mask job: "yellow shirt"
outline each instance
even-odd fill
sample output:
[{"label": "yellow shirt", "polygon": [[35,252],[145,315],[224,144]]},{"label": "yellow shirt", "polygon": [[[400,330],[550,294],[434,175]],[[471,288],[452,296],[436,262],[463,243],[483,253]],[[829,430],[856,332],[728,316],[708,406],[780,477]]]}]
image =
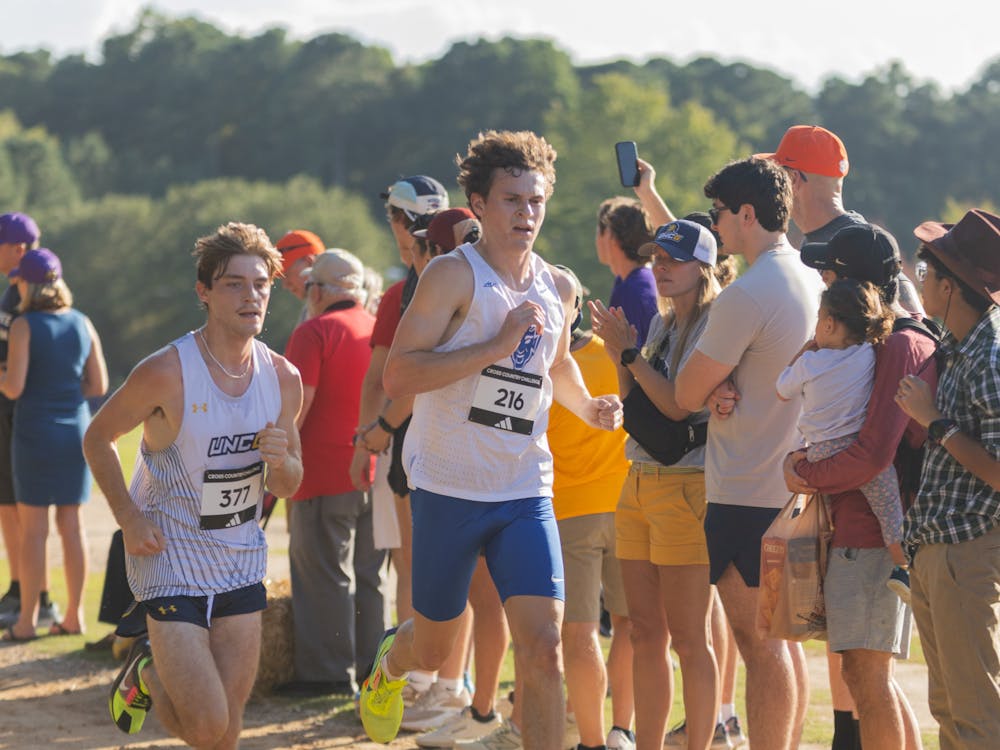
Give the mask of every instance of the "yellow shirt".
[{"label": "yellow shirt", "polygon": [[[588,514],[614,512],[630,464],[625,457],[624,447],[627,435],[622,428],[610,432],[590,427],[569,411],[557,403],[553,403],[550,413],[547,437],[554,460],[553,506],[558,520]],[[594,396],[619,393],[616,367],[607,354],[602,340],[593,335],[590,341],[572,354],[579,367],[588,390]]]}]

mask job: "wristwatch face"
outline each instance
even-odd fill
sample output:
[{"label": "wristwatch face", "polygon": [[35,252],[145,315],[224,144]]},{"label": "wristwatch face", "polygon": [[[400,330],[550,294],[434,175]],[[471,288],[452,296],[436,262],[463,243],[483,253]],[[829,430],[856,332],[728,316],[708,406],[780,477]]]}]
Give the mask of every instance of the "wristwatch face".
[{"label": "wristwatch face", "polygon": [[639,353],[638,349],[633,347],[633,348],[626,349],[622,352],[621,357],[621,361],[623,365],[628,365],[635,361]]}]

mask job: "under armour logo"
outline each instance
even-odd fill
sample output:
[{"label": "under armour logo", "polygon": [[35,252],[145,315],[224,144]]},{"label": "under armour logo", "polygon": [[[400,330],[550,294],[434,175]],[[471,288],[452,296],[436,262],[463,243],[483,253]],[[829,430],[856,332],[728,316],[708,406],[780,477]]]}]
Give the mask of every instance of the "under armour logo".
[{"label": "under armour logo", "polygon": [[166,616],[168,612],[173,613],[177,612],[175,605],[169,605],[169,607],[162,606],[158,607],[158,611],[160,612],[161,616]]},{"label": "under armour logo", "polygon": [[200,409],[201,413],[207,413],[208,409],[207,406],[207,402],[200,403],[202,404],[194,403],[192,405],[192,413],[198,413]]}]

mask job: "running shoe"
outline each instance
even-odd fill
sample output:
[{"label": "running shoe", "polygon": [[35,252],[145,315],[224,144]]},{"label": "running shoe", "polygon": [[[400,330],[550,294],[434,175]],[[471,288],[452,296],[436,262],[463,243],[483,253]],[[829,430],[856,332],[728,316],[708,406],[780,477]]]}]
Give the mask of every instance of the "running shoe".
[{"label": "running shoe", "polygon": [[411,706],[405,708],[400,726],[402,730],[425,732],[440,726],[449,719],[459,714],[463,709],[471,704],[471,697],[464,688],[456,693],[435,682],[417,698]]},{"label": "running shoe", "polygon": [[61,614],[58,606],[55,602],[51,602],[47,605],[39,605],[37,627],[50,627],[54,624],[61,621]]},{"label": "running shoe", "polygon": [[617,726],[613,726],[607,737],[605,745],[608,750],[635,750],[636,745],[634,733],[630,730],[622,728]]},{"label": "running shoe", "polygon": [[[687,748],[687,743],[686,720],[676,726],[665,736],[664,747],[678,747]],[[710,746],[711,750],[731,750],[732,746],[726,728],[721,722],[716,724],[715,729]]]},{"label": "running shoe", "polygon": [[747,739],[743,731],[737,716],[733,716],[726,720],[725,725],[726,733],[733,748],[739,748],[747,743]]},{"label": "running shoe", "polygon": [[149,640],[142,637],[134,642],[123,667],[114,681],[109,696],[109,708],[113,721],[120,730],[128,734],[135,734],[140,731],[146,716],[152,705],[152,701],[145,683],[142,679],[141,672],[153,660]]},{"label": "running shoe", "polygon": [[462,742],[479,740],[501,726],[503,722],[499,714],[495,710],[488,720],[480,721],[473,717],[471,705],[464,709],[458,714],[448,719],[438,729],[416,737],[416,744],[423,748],[451,748],[456,747]]},{"label": "running shoe", "polygon": [[522,750],[523,747],[520,734],[511,723],[505,722],[493,731],[479,739],[471,741],[458,742],[452,747],[462,750]]},{"label": "running shoe", "polygon": [[363,726],[369,738],[378,743],[387,744],[393,740],[398,733],[404,710],[402,692],[407,683],[406,679],[390,680],[386,678],[382,666],[383,657],[390,650],[397,630],[393,628],[386,631],[377,649],[370,673],[361,687],[360,712]]}]

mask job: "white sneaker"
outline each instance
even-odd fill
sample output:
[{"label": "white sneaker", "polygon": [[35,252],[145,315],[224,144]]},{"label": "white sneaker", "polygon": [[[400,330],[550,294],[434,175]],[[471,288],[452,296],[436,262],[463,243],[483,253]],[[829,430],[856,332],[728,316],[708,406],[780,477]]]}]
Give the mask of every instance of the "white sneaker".
[{"label": "white sneaker", "polygon": [[415,742],[419,747],[428,748],[452,748],[459,742],[479,740],[500,727],[503,723],[499,713],[493,711],[493,718],[487,721],[479,721],[473,718],[471,706],[463,709],[459,714],[448,719],[437,729],[417,737]]},{"label": "white sneaker", "polygon": [[471,704],[471,697],[464,688],[458,693],[452,692],[435,682],[425,691],[421,694],[411,706],[405,708],[400,728],[407,731],[417,731],[424,732],[440,726],[449,719],[459,714],[463,709]]},{"label": "white sneaker", "polygon": [[523,750],[520,734],[514,728],[510,723],[505,722],[489,734],[477,740],[470,741],[456,742],[453,748],[464,750]]},{"label": "white sneaker", "polygon": [[618,727],[613,727],[608,735],[605,743],[607,750],[635,750],[636,745],[634,733],[630,730],[622,729]]},{"label": "white sneaker", "polygon": [[424,691],[417,690],[409,681],[403,688],[402,695],[404,706],[408,707],[411,706]]}]

